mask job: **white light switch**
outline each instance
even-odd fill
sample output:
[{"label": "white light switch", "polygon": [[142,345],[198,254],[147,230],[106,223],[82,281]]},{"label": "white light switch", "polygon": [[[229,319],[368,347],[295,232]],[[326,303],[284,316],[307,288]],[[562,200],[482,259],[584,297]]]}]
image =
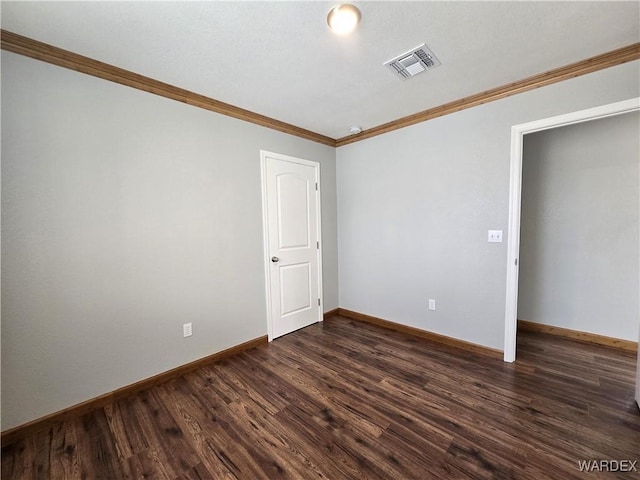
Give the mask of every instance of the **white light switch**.
[{"label": "white light switch", "polygon": [[187,324],[183,324],[183,337],[187,337],[192,336],[192,323],[185,323]]},{"label": "white light switch", "polygon": [[501,230],[489,230],[488,233],[488,242],[493,243],[501,243],[502,241],[502,237],[503,231]]}]

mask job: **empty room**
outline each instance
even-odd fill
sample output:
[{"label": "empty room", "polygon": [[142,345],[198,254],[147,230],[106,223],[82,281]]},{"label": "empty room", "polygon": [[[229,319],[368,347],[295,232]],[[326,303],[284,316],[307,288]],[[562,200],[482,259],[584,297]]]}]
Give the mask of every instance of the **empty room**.
[{"label": "empty room", "polygon": [[633,1],[569,2],[369,1],[340,4],[322,1],[77,1],[1,1],[1,475],[3,479],[546,479],[639,478],[640,454],[640,3]]}]

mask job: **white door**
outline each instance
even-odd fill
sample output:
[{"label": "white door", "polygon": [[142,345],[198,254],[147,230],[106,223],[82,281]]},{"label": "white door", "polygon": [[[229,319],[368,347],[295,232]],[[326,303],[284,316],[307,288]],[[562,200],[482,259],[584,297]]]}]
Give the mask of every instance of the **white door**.
[{"label": "white door", "polygon": [[263,204],[265,231],[265,254],[269,335],[271,340],[321,320],[320,223],[319,164],[295,158],[262,151],[263,190]]}]

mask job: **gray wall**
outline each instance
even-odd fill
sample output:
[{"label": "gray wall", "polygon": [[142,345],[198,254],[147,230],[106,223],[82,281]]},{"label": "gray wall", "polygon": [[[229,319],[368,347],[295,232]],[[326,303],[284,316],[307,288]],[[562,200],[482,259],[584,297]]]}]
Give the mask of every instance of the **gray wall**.
[{"label": "gray wall", "polygon": [[[338,149],[334,149],[2,51],[2,430],[12,427],[266,333],[259,154],[262,149],[322,162],[324,309],[343,307],[496,348],[503,346],[506,257],[506,244],[486,244],[487,229],[507,229],[510,125],[639,96],[639,62],[622,65],[420,124]],[[183,340],[180,325],[193,321],[194,336]],[[427,311],[427,298],[437,299],[437,312]],[[338,299],[337,235],[340,254]]]},{"label": "gray wall", "polygon": [[634,341],[638,341],[639,297],[639,209],[640,113],[628,114],[526,135],[524,139],[518,318],[550,325]]},{"label": "gray wall", "polygon": [[[340,303],[341,307],[502,350],[504,343],[504,328],[511,126],[557,115],[640,96],[640,69],[637,61],[534,90],[339,148],[337,154]],[[488,229],[504,230],[504,243],[487,243]],[[436,299],[437,311],[428,311],[428,298]]]},{"label": "gray wall", "polygon": [[[326,311],[338,307],[335,163],[335,149],[13,54],[2,53],[2,430],[12,427],[267,333],[263,256],[260,149],[321,162],[324,304]],[[182,323],[193,322],[193,337],[182,338]]]}]

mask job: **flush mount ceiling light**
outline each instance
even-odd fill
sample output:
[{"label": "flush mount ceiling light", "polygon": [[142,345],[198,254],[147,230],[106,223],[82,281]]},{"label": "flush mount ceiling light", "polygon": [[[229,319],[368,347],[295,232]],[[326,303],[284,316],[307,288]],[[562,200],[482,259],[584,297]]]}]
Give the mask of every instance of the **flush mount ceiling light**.
[{"label": "flush mount ceiling light", "polygon": [[361,14],[358,8],[350,4],[343,4],[335,7],[330,11],[327,17],[327,23],[334,33],[341,35],[345,35],[354,31],[361,18]]}]

